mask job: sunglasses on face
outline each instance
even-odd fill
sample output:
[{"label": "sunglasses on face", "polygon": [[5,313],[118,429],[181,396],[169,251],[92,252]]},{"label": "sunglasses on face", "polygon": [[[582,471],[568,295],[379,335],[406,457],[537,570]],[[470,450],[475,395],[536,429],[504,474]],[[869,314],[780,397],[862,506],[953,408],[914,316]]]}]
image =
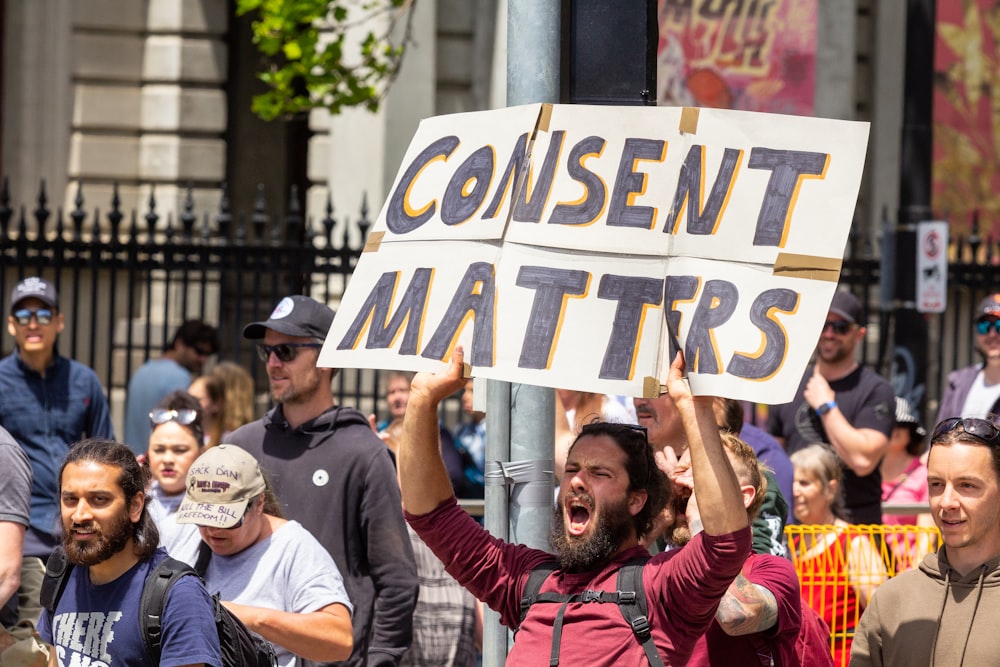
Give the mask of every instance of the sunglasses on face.
[{"label": "sunglasses on face", "polygon": [[1000,447],[1000,429],[992,422],[984,419],[974,418],[950,418],[942,421],[935,427],[932,436],[932,442],[957,428],[961,427],[964,432],[992,446]]},{"label": "sunglasses on face", "polygon": [[153,410],[149,413],[149,418],[152,426],[158,425],[173,421],[183,425],[189,425],[193,423],[197,417],[197,411],[193,409],[187,409],[171,410],[158,408]]},{"label": "sunglasses on face", "polygon": [[991,328],[995,333],[1000,334],[1000,319],[983,319],[977,321],[975,325],[977,333],[980,335],[986,335],[990,332]]},{"label": "sunglasses on face", "polygon": [[42,308],[33,310],[25,308],[19,309],[13,312],[13,316],[20,326],[28,326],[32,317],[34,316],[38,324],[43,326],[48,325],[52,322],[54,314],[51,309]]},{"label": "sunglasses on face", "polygon": [[845,320],[829,320],[824,323],[822,331],[824,334],[830,328],[836,335],[842,335],[847,334],[851,327],[851,323]]},{"label": "sunglasses on face", "polygon": [[268,345],[261,343],[257,343],[257,351],[259,359],[266,363],[273,352],[279,361],[283,363],[287,363],[295,359],[300,348],[322,348],[322,343],[283,343],[275,345]]}]

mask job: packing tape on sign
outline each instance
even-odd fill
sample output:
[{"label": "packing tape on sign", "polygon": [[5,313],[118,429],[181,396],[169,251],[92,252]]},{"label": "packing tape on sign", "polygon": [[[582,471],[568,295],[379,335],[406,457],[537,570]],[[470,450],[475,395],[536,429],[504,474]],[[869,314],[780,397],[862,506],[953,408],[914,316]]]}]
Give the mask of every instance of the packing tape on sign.
[{"label": "packing tape on sign", "polygon": [[378,252],[384,234],[383,230],[369,234],[368,236],[362,252]]},{"label": "packing tape on sign", "polygon": [[842,263],[842,259],[787,253],[779,253],[773,267],[773,275],[797,278],[826,281],[835,283],[839,282]]},{"label": "packing tape on sign", "polygon": [[521,506],[551,507],[553,502],[552,485],[554,478],[554,463],[552,459],[528,460],[512,462],[486,461],[484,480],[485,486],[504,486],[513,487],[511,493],[512,502]]},{"label": "packing tape on sign", "polygon": [[700,109],[696,107],[683,107],[679,124],[679,131],[683,133],[696,134],[697,131]]},{"label": "packing tape on sign", "polygon": [[549,130],[553,108],[553,104],[545,103],[541,107],[537,124],[537,131],[544,132],[548,132]]}]

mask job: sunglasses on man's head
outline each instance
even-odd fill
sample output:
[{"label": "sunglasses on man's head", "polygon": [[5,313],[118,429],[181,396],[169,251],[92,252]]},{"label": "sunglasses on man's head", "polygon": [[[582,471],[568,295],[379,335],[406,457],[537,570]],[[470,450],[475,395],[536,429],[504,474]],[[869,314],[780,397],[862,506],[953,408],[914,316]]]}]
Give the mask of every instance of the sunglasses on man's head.
[{"label": "sunglasses on man's head", "polygon": [[43,326],[48,325],[52,322],[54,313],[51,309],[45,308],[41,308],[33,310],[25,308],[13,311],[13,316],[20,326],[28,326],[32,317],[35,317],[38,324]]},{"label": "sunglasses on man's head", "polygon": [[990,332],[991,328],[995,333],[1000,334],[1000,319],[985,318],[978,320],[975,324],[976,330],[979,335],[986,335]]},{"label": "sunglasses on man's head", "polygon": [[170,421],[175,421],[180,424],[185,425],[189,425],[193,423],[197,417],[197,411],[193,409],[181,409],[177,410],[156,408],[149,413],[151,425],[154,426],[166,423]]},{"label": "sunglasses on man's head", "polygon": [[984,419],[976,418],[950,418],[942,421],[935,427],[932,436],[932,443],[939,438],[959,427],[966,433],[990,445],[1000,447],[1000,428],[992,422]]},{"label": "sunglasses on man's head", "polygon": [[825,333],[829,327],[837,335],[842,335],[847,334],[851,327],[851,323],[845,320],[829,320],[824,323],[822,331]]},{"label": "sunglasses on man's head", "polygon": [[266,363],[269,359],[272,352],[280,362],[286,363],[295,359],[300,348],[322,348],[322,343],[283,343],[275,345],[268,345],[261,343],[257,343],[257,351],[259,359]]}]

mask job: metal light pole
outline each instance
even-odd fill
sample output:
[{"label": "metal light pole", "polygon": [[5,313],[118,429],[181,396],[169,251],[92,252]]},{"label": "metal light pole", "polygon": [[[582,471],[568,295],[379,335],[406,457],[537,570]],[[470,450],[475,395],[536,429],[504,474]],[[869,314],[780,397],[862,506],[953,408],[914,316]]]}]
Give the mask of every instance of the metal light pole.
[{"label": "metal light pole", "polygon": [[904,105],[901,151],[900,206],[895,236],[895,310],[892,382],[897,394],[915,396],[922,400],[918,409],[922,414],[926,380],[928,325],[925,316],[916,310],[916,224],[931,219],[932,116],[935,25],[935,0],[908,0],[906,25]]}]

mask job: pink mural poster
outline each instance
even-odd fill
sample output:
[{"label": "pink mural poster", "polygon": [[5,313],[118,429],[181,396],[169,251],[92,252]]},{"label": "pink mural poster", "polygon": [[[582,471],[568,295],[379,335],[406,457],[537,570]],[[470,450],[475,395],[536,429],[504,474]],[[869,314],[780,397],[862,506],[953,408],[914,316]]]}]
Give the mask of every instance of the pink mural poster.
[{"label": "pink mural poster", "polygon": [[658,0],[659,38],[657,72],[658,104],[709,107],[803,115],[812,115],[814,111],[817,9],[817,0]]},{"label": "pink mural poster", "polygon": [[1000,3],[996,0],[965,0],[965,2],[937,2],[933,105],[932,211],[950,221],[952,235],[968,234],[973,216],[978,215],[981,235],[994,240],[1000,237],[1000,86]]}]

